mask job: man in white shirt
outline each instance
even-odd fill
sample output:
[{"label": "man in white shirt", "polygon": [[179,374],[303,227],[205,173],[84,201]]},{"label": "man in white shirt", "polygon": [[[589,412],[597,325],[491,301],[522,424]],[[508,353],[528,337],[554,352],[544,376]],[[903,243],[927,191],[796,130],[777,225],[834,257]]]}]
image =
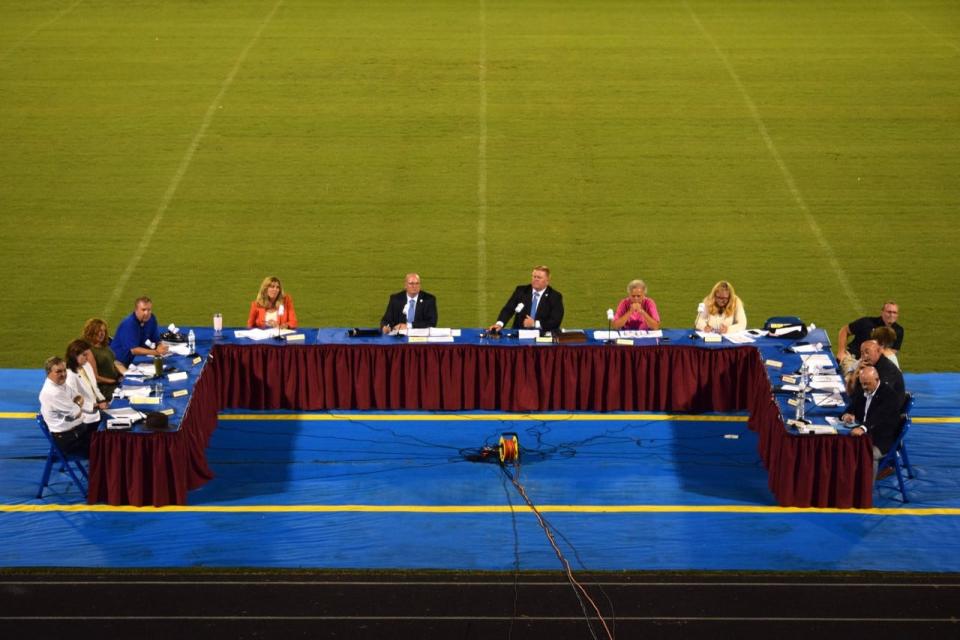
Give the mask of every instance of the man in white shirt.
[{"label": "man in white shirt", "polygon": [[78,452],[88,456],[89,451],[91,430],[83,424],[82,397],[66,385],[67,373],[66,364],[63,359],[53,356],[44,363],[47,377],[39,395],[40,405],[40,412],[50,432],[60,449],[65,453]]}]

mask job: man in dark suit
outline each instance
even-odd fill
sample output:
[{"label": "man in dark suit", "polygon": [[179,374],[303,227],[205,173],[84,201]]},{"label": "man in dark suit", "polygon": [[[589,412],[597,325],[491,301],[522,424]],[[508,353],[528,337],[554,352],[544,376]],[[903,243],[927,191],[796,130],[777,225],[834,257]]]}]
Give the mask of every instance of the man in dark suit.
[{"label": "man in dark suit", "polygon": [[381,328],[383,333],[410,328],[427,328],[436,326],[438,318],[436,299],[432,294],[421,290],[421,280],[418,274],[410,273],[405,276],[405,290],[390,296],[386,310],[381,320]]},{"label": "man in dark suit", "polygon": [[[861,363],[859,371],[868,366],[874,367],[878,373],[881,384],[888,386],[893,390],[900,404],[897,408],[903,403],[905,392],[905,386],[902,372],[894,363],[883,355],[883,350],[877,341],[872,339],[864,341],[861,345]],[[863,392],[859,376],[850,395],[855,397]]]},{"label": "man in dark suit", "polygon": [[861,368],[859,375],[860,388],[852,397],[841,418],[844,423],[860,425],[850,431],[850,436],[861,436],[869,432],[873,443],[874,471],[875,478],[878,461],[893,445],[900,431],[900,415],[902,400],[889,385],[882,384],[877,369],[869,365]]},{"label": "man in dark suit", "polygon": [[513,328],[539,329],[543,332],[559,330],[564,314],[562,295],[550,286],[550,271],[548,267],[541,265],[534,267],[531,277],[531,284],[518,286],[500,312],[497,322],[489,327],[488,331],[497,332],[513,317]]}]

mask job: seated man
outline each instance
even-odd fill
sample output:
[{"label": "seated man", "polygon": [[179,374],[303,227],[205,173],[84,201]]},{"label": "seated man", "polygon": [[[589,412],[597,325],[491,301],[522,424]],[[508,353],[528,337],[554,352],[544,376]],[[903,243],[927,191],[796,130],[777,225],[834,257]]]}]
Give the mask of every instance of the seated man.
[{"label": "seated man", "polygon": [[860,425],[850,431],[850,436],[861,436],[869,432],[873,442],[874,475],[876,479],[877,464],[881,457],[888,452],[900,433],[900,409],[903,401],[896,397],[892,388],[881,383],[877,368],[868,365],[861,368],[859,375],[860,389],[853,396],[841,419],[844,423]]},{"label": "seated man", "polygon": [[[899,314],[899,308],[896,302],[889,300],[883,304],[881,315],[877,317],[862,317],[841,328],[838,336],[836,358],[844,372],[849,373],[856,367],[856,362],[861,356],[860,351],[862,343],[870,338],[870,334],[875,328],[885,326],[892,328],[897,336],[891,347],[894,351],[899,351],[903,340],[904,330],[897,322]],[[848,342],[852,335],[852,341]]]},{"label": "seated man", "polygon": [[83,423],[83,398],[66,384],[67,376],[67,367],[63,359],[55,356],[46,360],[45,367],[47,376],[39,396],[41,414],[51,435],[62,452],[66,454],[74,452],[89,455],[90,438],[93,430]]},{"label": "seated man", "polygon": [[557,331],[560,327],[564,313],[562,294],[550,286],[550,269],[542,265],[534,267],[531,276],[531,285],[518,285],[502,309],[495,324],[487,329],[492,332],[497,332],[513,317],[513,328],[539,329],[543,332]]},{"label": "seated man", "polygon": [[883,349],[876,340],[865,340],[861,346],[861,358],[856,371],[857,377],[854,381],[853,388],[848,391],[853,397],[863,391],[859,377],[859,371],[866,367],[874,367],[878,373],[881,383],[891,388],[901,405],[905,395],[905,385],[902,373],[899,368],[883,355]]},{"label": "seated man", "polygon": [[158,321],[152,312],[152,302],[149,297],[143,296],[136,300],[134,311],[120,322],[110,346],[119,362],[126,366],[130,365],[135,355],[162,355],[168,351],[168,347],[160,342],[160,334],[158,326]]},{"label": "seated man", "polygon": [[383,333],[410,328],[427,328],[436,326],[438,317],[436,298],[431,294],[421,290],[421,280],[418,274],[410,273],[405,276],[405,290],[394,294],[390,296],[386,310],[381,320],[381,329]]}]

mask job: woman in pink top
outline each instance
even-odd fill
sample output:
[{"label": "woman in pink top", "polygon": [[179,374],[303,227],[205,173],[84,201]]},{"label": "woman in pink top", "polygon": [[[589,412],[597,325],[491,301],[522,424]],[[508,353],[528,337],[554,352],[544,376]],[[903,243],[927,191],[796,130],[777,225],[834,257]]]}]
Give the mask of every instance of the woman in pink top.
[{"label": "woman in pink top", "polygon": [[617,307],[612,324],[612,328],[630,330],[656,330],[661,328],[660,318],[655,301],[647,296],[647,287],[644,281],[638,279],[630,282],[627,286],[628,297],[622,300]]}]

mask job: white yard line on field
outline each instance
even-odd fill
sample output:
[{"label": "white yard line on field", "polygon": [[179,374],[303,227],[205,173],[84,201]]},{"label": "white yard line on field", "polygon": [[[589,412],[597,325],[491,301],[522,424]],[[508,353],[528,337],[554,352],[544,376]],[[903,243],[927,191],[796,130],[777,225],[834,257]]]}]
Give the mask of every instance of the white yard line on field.
[{"label": "white yard line on field", "polygon": [[12,46],[0,55],[0,63],[3,62],[19,49],[24,44],[42,30],[52,25],[74,10],[84,0],[77,0],[69,6],[61,11],[52,18],[40,24],[21,38]]},{"label": "white yard line on field", "polygon": [[487,256],[486,233],[488,206],[487,199],[487,89],[486,82],[487,72],[486,7],[485,0],[480,0],[480,28],[479,87],[480,98],[479,113],[478,170],[477,209],[477,277],[478,293],[477,297],[479,321],[478,326],[485,326],[490,321],[487,317],[487,292],[486,288],[487,272]]},{"label": "white yard line on field", "polygon": [[243,49],[222,84],[218,93],[207,109],[201,124],[186,151],[168,187],[164,193],[153,217],[146,229],[130,261],[118,279],[104,310],[102,317],[106,318],[111,315],[119,300],[127,283],[139,264],[194,157],[197,149],[209,127],[217,110],[250,51],[257,42],[283,2],[283,0],[278,0],[261,24],[252,38]]},{"label": "white yard line on field", "polygon": [[838,279],[841,288],[857,314],[864,315],[864,308],[853,289],[845,271],[817,221],[807,205],[796,183],[794,176],[784,161],[772,139],[755,103],[751,97],[728,57],[705,27],[689,3],[683,1],[691,18],[722,62],[728,74],[738,89],[768,151],[773,158],[797,206],[803,214],[806,221]]}]

